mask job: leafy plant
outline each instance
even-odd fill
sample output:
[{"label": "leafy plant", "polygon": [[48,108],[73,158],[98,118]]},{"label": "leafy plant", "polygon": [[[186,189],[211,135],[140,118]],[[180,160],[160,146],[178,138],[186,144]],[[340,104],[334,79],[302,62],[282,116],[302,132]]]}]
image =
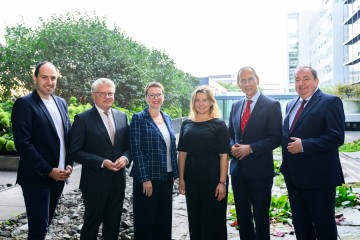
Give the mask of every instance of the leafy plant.
[{"label": "leafy plant", "polygon": [[360,139],[356,140],[355,140],[349,143],[344,143],[339,149],[340,152],[356,152],[360,151]]},{"label": "leafy plant", "polygon": [[235,205],[234,197],[233,192],[234,191],[230,190],[228,192],[228,200],[227,201],[228,205]]},{"label": "leafy plant", "polygon": [[289,201],[287,195],[282,195],[278,197],[274,194],[271,198],[271,203],[269,211],[269,216],[272,223],[286,223],[292,225],[291,216],[291,210]]},{"label": "leafy plant", "polygon": [[342,186],[338,186],[336,189],[336,207],[350,207],[358,205],[360,205],[360,199],[358,194],[354,193],[351,186],[348,186],[344,184]]}]

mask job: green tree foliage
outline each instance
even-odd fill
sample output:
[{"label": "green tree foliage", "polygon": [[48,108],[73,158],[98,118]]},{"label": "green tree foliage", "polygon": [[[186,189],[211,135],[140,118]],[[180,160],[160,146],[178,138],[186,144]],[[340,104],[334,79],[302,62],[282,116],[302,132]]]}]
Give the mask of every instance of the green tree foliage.
[{"label": "green tree foliage", "polygon": [[53,62],[60,70],[60,74],[56,94],[68,100],[73,96],[82,104],[91,103],[91,84],[96,78],[104,77],[112,79],[116,85],[115,104],[123,108],[132,109],[145,106],[143,88],[149,81],[158,81],[164,85],[166,98],[164,107],[169,109],[173,107],[180,108],[182,115],[187,114],[189,106],[190,94],[198,82],[196,78],[176,68],[173,60],[166,54],[158,50],[152,50],[126,36],[118,27],[108,28],[105,18],[91,17],[86,13],[76,12],[63,15],[55,15],[49,20],[39,19],[39,25],[33,29],[26,26],[22,23],[6,28],[6,32],[4,37],[6,42],[4,46],[0,46],[0,91],[4,100],[12,96],[18,97],[33,89],[32,70],[37,63],[45,60]]},{"label": "green tree foliage", "polygon": [[356,99],[360,99],[360,85],[358,84],[348,84],[346,85],[340,85],[336,86],[334,90],[334,94],[339,96],[339,97],[347,99],[349,98]]}]

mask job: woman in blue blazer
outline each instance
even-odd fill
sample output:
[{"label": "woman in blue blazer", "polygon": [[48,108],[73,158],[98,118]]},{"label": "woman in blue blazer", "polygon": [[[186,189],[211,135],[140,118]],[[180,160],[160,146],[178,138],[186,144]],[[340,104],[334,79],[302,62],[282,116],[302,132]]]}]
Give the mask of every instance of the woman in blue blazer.
[{"label": "woman in blue blazer", "polygon": [[144,110],[139,113],[133,115],[130,125],[130,140],[133,165],[130,174],[133,178],[133,203],[134,225],[134,238],[140,240],[162,239],[167,240],[171,239],[172,219],[172,198],[173,182],[178,176],[177,162],[176,141],[171,118],[160,110],[164,100],[164,88],[159,82],[150,82],[145,88],[145,99],[148,105]]}]

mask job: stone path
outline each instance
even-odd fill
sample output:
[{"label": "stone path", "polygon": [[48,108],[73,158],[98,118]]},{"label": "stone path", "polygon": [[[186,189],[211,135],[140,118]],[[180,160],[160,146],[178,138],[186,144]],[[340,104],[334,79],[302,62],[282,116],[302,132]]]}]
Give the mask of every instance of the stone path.
[{"label": "stone path", "polygon": [[[15,186],[8,190],[0,191],[0,222],[5,221],[15,214],[19,214],[25,211],[24,210],[21,190],[19,186]],[[174,198],[173,221],[173,240],[189,240],[188,226],[186,209],[185,196],[180,195]],[[357,209],[352,209],[348,208],[340,211],[346,218],[338,228],[339,234],[342,240],[360,240],[360,211]],[[344,172],[346,182],[360,182],[360,152],[355,153],[341,153],[341,162]],[[0,185],[10,183],[15,185],[16,172],[0,172]],[[80,174],[81,166],[79,166],[77,171],[73,173],[71,184],[67,185],[64,193],[69,192],[78,187],[78,181],[80,178]],[[228,225],[228,239],[232,240],[239,239],[238,233],[236,229]],[[295,236],[287,234],[283,238],[272,236],[271,240],[296,240]],[[347,142],[354,140],[359,138],[359,132],[351,133],[347,135]],[[277,191],[275,187],[273,191]],[[353,190],[359,191],[357,188]],[[8,202],[4,200],[8,198]]]}]

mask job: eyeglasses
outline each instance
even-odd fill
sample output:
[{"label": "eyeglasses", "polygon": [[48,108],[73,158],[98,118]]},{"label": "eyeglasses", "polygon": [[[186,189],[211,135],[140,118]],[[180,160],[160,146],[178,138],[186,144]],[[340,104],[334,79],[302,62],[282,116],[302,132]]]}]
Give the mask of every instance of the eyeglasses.
[{"label": "eyeglasses", "polygon": [[114,92],[94,92],[96,93],[101,97],[107,97],[105,96],[112,97],[114,96]]},{"label": "eyeglasses", "polygon": [[146,96],[152,99],[159,98],[160,98],[164,95],[162,93],[158,93],[156,94],[149,94]]},{"label": "eyeglasses", "polygon": [[247,79],[241,79],[240,81],[241,85],[246,85],[248,82],[248,84],[252,84],[256,79],[253,77],[251,77]]}]

